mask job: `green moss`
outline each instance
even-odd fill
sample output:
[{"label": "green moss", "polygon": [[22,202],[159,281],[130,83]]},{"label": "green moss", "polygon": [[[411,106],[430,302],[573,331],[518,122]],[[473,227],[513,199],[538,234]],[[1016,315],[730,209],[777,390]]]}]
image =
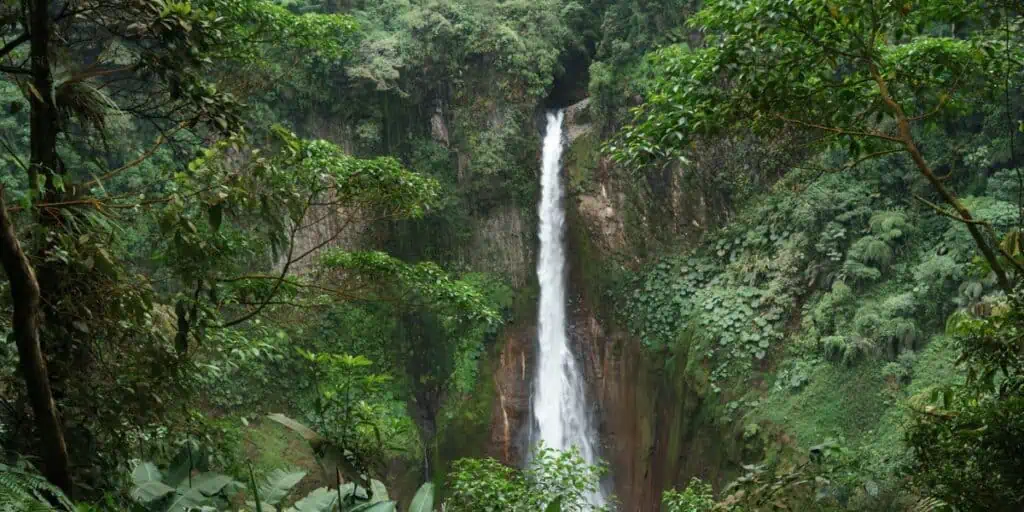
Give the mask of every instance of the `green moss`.
[{"label": "green moss", "polygon": [[851,368],[840,364],[818,363],[807,371],[806,385],[794,393],[785,386],[778,386],[747,418],[748,423],[769,422],[776,437],[770,440],[767,448],[769,459],[786,458],[790,453],[801,457],[809,447],[830,438],[838,440],[843,446],[853,451],[864,473],[879,476],[892,475],[906,459],[907,454],[903,442],[903,431],[911,413],[910,405],[935,386],[949,384],[958,373],[954,363],[957,352],[946,337],[938,336],[913,357],[909,381],[901,382],[883,372],[885,361],[866,361]]},{"label": "green moss", "polygon": [[764,419],[784,428],[800,448],[806,448],[830,438],[843,438],[849,441],[855,441],[872,432],[887,408],[885,397],[882,392],[885,382],[881,372],[882,362],[872,361],[849,368],[833,364],[819,364],[813,369],[806,387],[794,393],[781,389],[770,394],[766,402],[759,410]]},{"label": "green moss", "polygon": [[580,217],[577,209],[570,207],[567,211],[568,229],[567,236],[569,249],[571,282],[583,296],[589,307],[602,318],[608,321],[613,320],[616,316],[608,299],[624,278],[625,272],[612,255],[604,254],[599,246],[595,244],[585,221]]},{"label": "green moss", "polygon": [[568,189],[570,194],[580,194],[587,193],[595,189],[596,183],[594,176],[600,162],[601,155],[599,134],[592,130],[581,135],[570,145],[566,154],[565,167],[568,180]]},{"label": "green moss", "polygon": [[907,455],[903,439],[905,428],[912,414],[911,406],[936,386],[947,385],[955,380],[959,380],[960,371],[956,368],[955,363],[958,353],[951,340],[944,336],[936,336],[916,357],[912,369],[912,378],[909,383],[893,390],[890,382],[888,391],[898,400],[880,419],[872,437],[861,449],[866,459],[871,461],[875,472],[885,474],[894,472]]},{"label": "green moss", "polygon": [[433,461],[435,469],[432,473],[439,478],[445,475],[451,462],[466,457],[478,458],[486,455],[485,451],[489,443],[492,406],[496,399],[496,390],[493,375],[496,370],[501,347],[496,346],[480,364],[480,375],[472,391],[463,396],[450,398],[440,413],[439,432],[437,439],[437,460]]},{"label": "green moss", "polygon": [[271,421],[262,421],[252,425],[244,430],[243,450],[247,461],[252,464],[257,474],[264,474],[276,469],[302,468],[314,476],[318,476],[319,468],[310,444],[300,436],[281,425]]}]

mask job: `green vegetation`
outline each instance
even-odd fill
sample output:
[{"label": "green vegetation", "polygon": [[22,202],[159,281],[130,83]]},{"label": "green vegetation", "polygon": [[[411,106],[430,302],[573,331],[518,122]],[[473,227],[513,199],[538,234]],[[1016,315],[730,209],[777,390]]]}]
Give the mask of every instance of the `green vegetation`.
[{"label": "green vegetation", "polygon": [[[707,37],[699,47],[675,46],[653,53],[645,102],[633,111],[633,122],[605,147],[612,156],[641,176],[673,161],[702,173],[701,146],[718,138],[785,134],[807,149],[788,173],[767,189],[746,182],[746,203],[737,217],[682,256],[671,257],[636,275],[631,293],[622,296],[624,320],[652,351],[672,349],[683,337],[689,371],[707,375],[726,421],[743,421],[745,443],[761,451],[779,492],[767,502],[748,492],[728,494],[712,506],[706,487],[666,496],[667,504],[683,510],[796,508],[830,510],[1014,509],[1021,501],[1014,491],[1019,471],[996,464],[1019,464],[1019,457],[999,440],[1014,429],[1012,386],[998,390],[992,382],[1014,379],[1011,360],[986,368],[979,348],[968,348],[959,318],[971,318],[977,337],[1013,353],[1015,334],[997,329],[1012,322],[1021,257],[1017,244],[1020,200],[1008,178],[1020,172],[1013,144],[1019,116],[1020,13],[1012,7],[969,2],[754,2],[709,2],[686,22]],[[834,438],[849,452],[841,480],[829,478],[828,491],[811,501],[785,492],[788,472],[815,457],[812,445]],[[998,463],[982,454],[997,451],[1005,458]],[[977,461],[959,448],[977,450]],[[971,483],[968,473],[987,480]],[[957,392],[971,397],[956,403]],[[728,176],[724,188],[738,183]]]},{"label": "green vegetation", "polygon": [[446,503],[447,509],[457,512],[481,510],[525,511],[538,510],[581,511],[594,509],[589,503],[587,495],[598,490],[599,481],[604,469],[588,466],[576,450],[559,453],[539,446],[528,470],[518,470],[504,465],[492,459],[465,459],[456,462],[449,477],[451,496]]},{"label": "green vegetation", "polygon": [[[1021,156],[1024,13],[1019,2],[1000,0],[180,0],[0,0],[0,312],[0,510],[315,510],[584,511],[598,485],[636,494],[621,510],[853,510],[858,511],[1019,510],[1024,502],[1020,281],[1024,275],[1024,160]],[[655,369],[638,383],[597,382],[601,428],[615,429],[629,396],[672,396],[683,402],[602,440],[609,465],[588,466],[579,456],[526,445],[530,349],[537,297],[533,277],[540,113],[586,98],[573,112],[565,175],[573,316],[591,377],[616,379],[646,365],[621,359],[642,352]],[[726,444],[704,453],[677,453],[711,430]]]}]

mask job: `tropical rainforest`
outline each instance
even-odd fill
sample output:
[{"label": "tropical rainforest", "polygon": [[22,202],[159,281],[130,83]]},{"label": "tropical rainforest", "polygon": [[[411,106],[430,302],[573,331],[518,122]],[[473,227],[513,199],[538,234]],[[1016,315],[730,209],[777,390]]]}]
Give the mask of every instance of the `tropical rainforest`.
[{"label": "tropical rainforest", "polygon": [[[494,512],[1020,511],[1024,503],[1024,3],[1006,0],[0,0],[0,415],[0,511],[403,511]],[[537,359],[539,178],[545,112],[565,114],[564,195],[568,334],[593,418],[599,462],[534,442],[531,406]]]}]

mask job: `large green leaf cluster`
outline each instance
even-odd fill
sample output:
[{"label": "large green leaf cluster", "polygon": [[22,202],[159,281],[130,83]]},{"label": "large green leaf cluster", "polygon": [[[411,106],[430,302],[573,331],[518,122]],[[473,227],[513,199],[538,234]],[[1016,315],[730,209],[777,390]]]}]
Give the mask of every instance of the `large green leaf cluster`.
[{"label": "large green leaf cluster", "polygon": [[[823,132],[875,151],[895,136],[891,133],[896,114],[889,99],[899,102],[906,118],[927,123],[961,114],[970,102],[998,90],[993,79],[1007,62],[1003,57],[1007,46],[997,34],[985,30],[990,12],[986,2],[971,1],[937,2],[806,1],[763,0],[751,1],[722,0],[708,3],[687,22],[705,33],[706,46],[692,51],[664,50],[654,59],[658,80],[634,115],[634,124],[623,131],[621,141],[608,147],[617,160],[637,164],[654,160],[685,156],[688,144],[695,136],[719,134],[740,125],[773,134],[786,125]],[[935,28],[953,23],[965,28],[961,34],[942,33]]]},{"label": "large green leaf cluster", "polygon": [[[25,166],[29,145],[27,99],[32,92],[6,73],[0,87],[9,116],[2,134],[7,199],[28,251],[50,279],[44,286],[48,311],[44,325],[58,405],[72,429],[72,457],[82,467],[122,468],[128,457],[216,423],[194,408],[262,413],[268,394],[249,387],[253,382],[273,390],[272,380],[287,375],[289,384],[310,384],[282,370],[301,366],[278,315],[298,306],[307,315],[340,301],[396,301],[435,309],[453,329],[493,331],[500,319],[472,285],[450,278],[437,264],[410,265],[379,252],[352,253],[319,259],[322,248],[354,242],[360,232],[387,220],[424,217],[442,204],[438,181],[409,171],[394,157],[357,158],[334,143],[300,138],[287,129],[268,126],[284,109],[266,115],[264,96],[291,89],[268,84],[291,72],[339,70],[352,53],[357,24],[352,16],[337,14],[298,14],[270,1],[114,2],[107,15],[80,14],[65,18],[60,33],[91,42],[88,50],[61,48],[55,71],[64,127],[57,146],[65,169],[50,178],[58,204],[41,204],[45,182],[28,184]],[[409,421],[392,389],[368,397],[375,420]],[[32,452],[31,424],[19,409],[3,422],[21,427],[4,433],[5,448]],[[329,224],[328,240],[298,247],[311,231]],[[5,389],[23,391],[13,365],[3,375]],[[475,378],[476,357],[465,355],[461,370],[466,381]],[[297,408],[308,412],[311,393],[298,385]],[[33,208],[43,208],[59,222],[42,227]],[[112,471],[94,471],[93,486],[107,485]],[[6,42],[12,34],[5,5],[2,31]],[[125,17],[132,18],[114,31],[97,30],[106,23],[116,25]],[[463,354],[479,354],[482,346],[466,342]],[[296,277],[324,262],[320,275]],[[239,97],[257,101],[248,111],[237,101]],[[210,400],[197,405],[196,392]],[[303,346],[318,348],[300,336]]]},{"label": "large green leaf cluster", "polygon": [[[313,490],[301,498],[292,497],[294,490],[306,477],[306,471],[274,470],[258,481],[251,472],[247,482],[242,482],[224,474],[209,472],[194,472],[190,460],[185,459],[181,467],[172,467],[163,472],[152,462],[139,462],[132,474],[133,487],[131,493],[132,499],[149,510],[168,512],[237,510],[237,503],[245,503],[245,508],[260,511],[311,512],[396,512],[397,503],[389,499],[387,490],[381,482],[373,480],[370,489],[348,482],[335,489],[324,487]],[[427,482],[416,492],[411,510],[428,511],[433,509],[433,486]]]},{"label": "large green leaf cluster", "polygon": [[964,314],[957,315],[950,321],[950,332],[955,338],[959,356],[957,363],[967,375],[964,382],[932,389],[930,400],[919,400],[912,416],[912,423],[906,433],[906,441],[914,455],[907,467],[911,479],[937,497],[964,510],[1011,510],[1023,503],[1021,461],[1024,455],[1017,440],[1024,425],[1024,401],[1021,397],[1024,363],[1021,357],[1021,305],[1019,295],[996,307],[991,316],[980,318]]},{"label": "large green leaf cluster", "polygon": [[539,97],[549,87],[557,66],[560,49],[571,37],[564,20],[565,12],[560,2],[471,2],[460,0],[435,0],[415,3],[398,0],[389,0],[366,6],[354,14],[368,28],[368,34],[351,69],[354,75],[370,79],[380,88],[402,87],[403,81],[390,81],[406,72],[412,76],[422,73],[433,74],[443,70],[456,86],[469,77],[459,77],[466,71],[483,71],[474,67],[474,63],[481,61],[490,63],[499,74],[501,90],[510,97]]},{"label": "large green leaf cluster", "polygon": [[604,468],[587,465],[575,449],[565,452],[560,452],[539,446],[526,470],[507,466],[493,459],[462,459],[455,461],[448,477],[449,496],[444,503],[445,509],[455,512],[486,511],[502,512],[553,511],[581,512],[599,510],[590,504],[588,496],[597,491]]},{"label": "large green leaf cluster", "polygon": [[[807,350],[814,357],[850,365],[880,357],[894,361],[903,352],[919,350],[955,309],[976,307],[994,287],[990,275],[972,265],[973,244],[962,224],[938,217],[898,197],[898,189],[882,189],[895,167],[871,165],[856,175],[795,171],[762,200],[756,201],[728,226],[709,236],[700,246],[680,256],[668,258],[635,275],[619,298],[625,306],[621,311],[628,326],[653,351],[687,346],[690,370],[706,365],[713,389],[749,378],[759,361]],[[1010,208],[986,195],[964,200],[1001,231],[1012,228]],[[799,321],[799,331],[793,332],[793,321]]]}]

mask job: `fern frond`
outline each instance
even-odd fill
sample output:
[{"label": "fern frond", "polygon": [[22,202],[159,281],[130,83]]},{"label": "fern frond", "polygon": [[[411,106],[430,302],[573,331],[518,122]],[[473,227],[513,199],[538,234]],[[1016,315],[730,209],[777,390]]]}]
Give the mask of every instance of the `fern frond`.
[{"label": "fern frond", "polygon": [[873,340],[860,336],[847,337],[848,343],[844,348],[842,356],[842,360],[845,365],[852,366],[858,361],[863,360],[870,359],[877,356],[879,352],[879,347]]},{"label": "fern frond", "polygon": [[949,508],[948,504],[934,497],[925,497],[916,502],[910,512],[936,512],[948,510]]},{"label": "fern frond", "polygon": [[[40,476],[36,474],[17,468],[0,464],[0,510],[15,512],[29,512],[74,511],[74,506],[61,490]],[[56,503],[57,508],[50,504],[51,499]]]},{"label": "fern frond", "polygon": [[910,228],[906,215],[902,212],[898,211],[885,211],[874,214],[869,221],[870,228],[873,233],[888,241],[896,240],[902,237]]},{"label": "fern frond", "polygon": [[893,260],[893,252],[889,245],[883,240],[873,237],[865,237],[858,241],[851,250],[851,254],[857,259],[865,263],[875,263],[883,267],[888,265]]}]

